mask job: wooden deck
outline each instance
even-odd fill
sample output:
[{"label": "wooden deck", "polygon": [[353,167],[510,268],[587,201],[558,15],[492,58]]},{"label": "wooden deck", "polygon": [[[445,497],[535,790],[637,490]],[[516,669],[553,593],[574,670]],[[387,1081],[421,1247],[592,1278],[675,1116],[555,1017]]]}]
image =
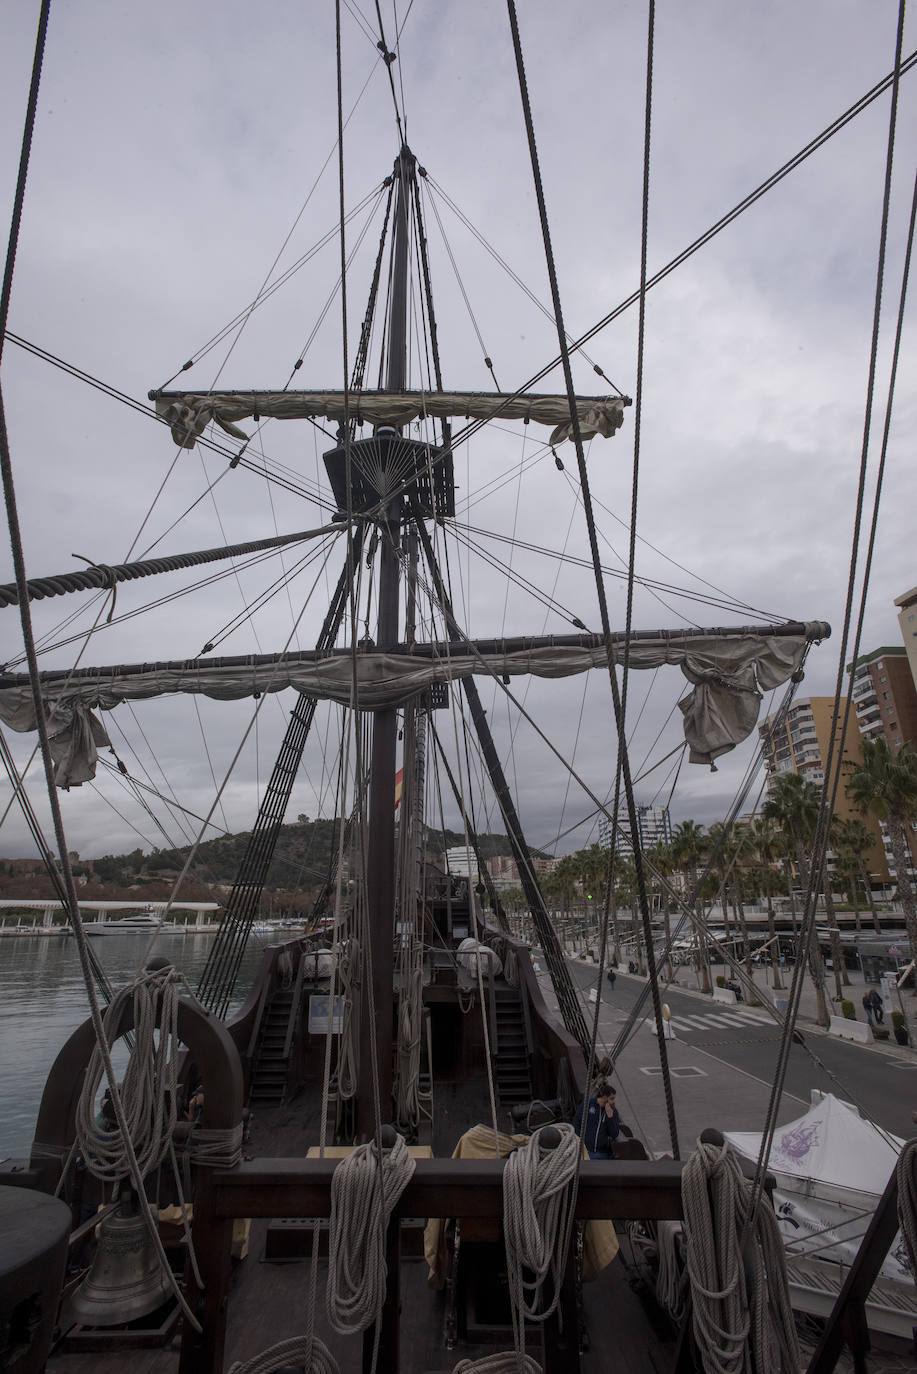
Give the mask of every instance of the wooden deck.
[{"label": "wooden deck", "polygon": [[[229,1292],[225,1367],[257,1355],[276,1342],[305,1332],[310,1295],[311,1261],[307,1258],[265,1263],[268,1218],[254,1218],[247,1257],[234,1265]],[[590,1348],[581,1355],[584,1374],[608,1369],[609,1351],[631,1368],[664,1371],[673,1367],[672,1331],[647,1319],[651,1305],[642,1299],[620,1257],[582,1290]],[[507,1328],[504,1343],[461,1341],[447,1350],[444,1339],[446,1293],[430,1288],[426,1263],[417,1252],[418,1228],[413,1224],[401,1266],[400,1367],[407,1374],[451,1370],[458,1361],[512,1348],[512,1332]],[[305,1089],[292,1103],[255,1113],[240,1175],[258,1171],[267,1154],[288,1166],[304,1159],[307,1149],[319,1141],[319,1106],[314,1094]],[[47,1366],[51,1374],[173,1374],[179,1367],[178,1335],[165,1348],[76,1352],[57,1348]],[[447,1160],[459,1136],[474,1120],[490,1121],[490,1100],[486,1082],[476,1081],[438,1086],[433,1135],[435,1155]],[[315,1330],[336,1357],[342,1372],[362,1370],[362,1338],[340,1336],[330,1328],[323,1308],[327,1263],[323,1257],[318,1264]],[[541,1332],[534,1330],[530,1350],[537,1357]],[[508,1112],[497,1116],[500,1130],[510,1130]],[[311,1227],[306,1240],[311,1251]]]}]

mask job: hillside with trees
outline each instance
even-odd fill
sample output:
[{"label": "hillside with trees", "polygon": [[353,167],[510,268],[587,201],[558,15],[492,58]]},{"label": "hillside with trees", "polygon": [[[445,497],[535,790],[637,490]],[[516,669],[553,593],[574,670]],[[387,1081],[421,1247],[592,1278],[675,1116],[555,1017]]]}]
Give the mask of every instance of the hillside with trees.
[{"label": "hillside with trees", "polygon": [[[339,838],[338,821],[299,816],[296,822],[280,827],[272,864],[265,886],[266,897],[277,907],[307,908],[333,869]],[[87,858],[71,855],[81,898],[88,900],[167,900],[188,858],[190,846],[143,851],[138,848],[126,854]],[[187,901],[221,900],[233,884],[252,832],[247,831],[206,840],[200,845],[179,893]],[[34,899],[54,896],[51,882],[38,859],[0,861],[0,897]],[[426,850],[437,861],[447,848],[464,845],[463,833],[430,829],[426,836]],[[478,840],[485,857],[510,854],[510,845],[505,835],[487,833]]]}]

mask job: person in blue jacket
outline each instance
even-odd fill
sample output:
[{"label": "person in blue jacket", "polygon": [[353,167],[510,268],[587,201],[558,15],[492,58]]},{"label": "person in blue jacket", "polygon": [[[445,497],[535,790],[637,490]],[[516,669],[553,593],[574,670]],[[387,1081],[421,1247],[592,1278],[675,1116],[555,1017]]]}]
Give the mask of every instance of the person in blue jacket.
[{"label": "person in blue jacket", "polygon": [[573,1123],[575,1129],[579,1134],[582,1130],[584,1110],[586,1115],[586,1123],[583,1142],[591,1159],[613,1159],[612,1144],[620,1132],[620,1118],[615,1104],[616,1096],[614,1087],[606,1081],[601,1081],[596,1086],[594,1095],[577,1107]]}]

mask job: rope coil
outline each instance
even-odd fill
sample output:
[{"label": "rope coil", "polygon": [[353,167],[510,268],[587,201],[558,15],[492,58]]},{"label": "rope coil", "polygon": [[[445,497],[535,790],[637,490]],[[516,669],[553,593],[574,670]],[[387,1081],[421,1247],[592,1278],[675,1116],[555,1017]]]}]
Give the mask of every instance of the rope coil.
[{"label": "rope coil", "polygon": [[[164,1159],[177,1121],[178,1093],[178,1020],[179,996],[186,988],[184,977],[172,967],[143,972],[118,992],[106,1010],[102,1023],[107,1046],[111,1046],[122,1021],[123,1011],[128,1001],[133,1003],[134,1046],[119,1090],[132,1147],[142,1176],[152,1172]],[[116,1125],[112,1130],[96,1122],[95,1097],[105,1074],[102,1050],[96,1044],[90,1058],[76,1112],[76,1134],[87,1169],[99,1179],[114,1181],[129,1175],[130,1164],[124,1138]],[[156,1038],[156,1011],[161,1001],[160,1030]]]},{"label": "rope coil", "polygon": [[401,1136],[396,1135],[394,1145],[379,1155],[374,1142],[359,1146],[337,1166],[332,1176],[329,1233],[329,1267],[326,1301],[327,1314],[333,1327],[344,1335],[363,1331],[380,1318],[386,1290],[385,1233],[393,1209],[414,1173],[415,1162]]},{"label": "rope coil", "polygon": [[706,1374],[745,1374],[766,1369],[775,1374],[796,1374],[801,1365],[788,1289],[784,1245],[773,1210],[768,1202],[751,1211],[753,1184],[745,1178],[727,1143],[716,1145],[701,1141],[683,1169],[682,1184],[687,1271],[691,1285],[694,1336]]},{"label": "rope coil", "polygon": [[329,1350],[318,1337],[298,1336],[279,1343],[249,1360],[236,1362],[230,1366],[229,1374],[269,1374],[282,1367],[287,1367],[293,1361],[309,1361],[304,1367],[306,1374],[339,1374],[339,1366]]},{"label": "rope coil", "polygon": [[[567,1242],[572,1225],[573,1185],[580,1156],[579,1138],[571,1125],[562,1124],[544,1127],[534,1133],[528,1143],[509,1157],[504,1174],[504,1226],[510,1293],[517,1326],[527,1319],[542,1322],[556,1310],[558,1304]],[[549,1276],[552,1281],[552,1296],[547,1306],[542,1306],[542,1291]],[[544,1143],[559,1138],[556,1146]],[[523,1268],[530,1272],[531,1278],[524,1277]]]}]

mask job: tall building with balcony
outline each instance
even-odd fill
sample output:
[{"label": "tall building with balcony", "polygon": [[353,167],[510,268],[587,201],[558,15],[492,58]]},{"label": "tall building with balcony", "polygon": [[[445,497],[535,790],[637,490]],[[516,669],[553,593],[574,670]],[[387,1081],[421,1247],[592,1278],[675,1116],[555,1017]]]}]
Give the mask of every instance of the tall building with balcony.
[{"label": "tall building with balcony", "polygon": [[[917,748],[917,695],[908,652],[905,648],[884,646],[869,654],[860,656],[852,667],[852,695],[859,732],[863,738],[885,738],[891,754],[896,755],[907,742]],[[917,866],[917,835],[912,828],[908,836],[911,858],[910,872],[913,880]],[[880,826],[886,858],[890,871],[894,872],[891,847],[887,828],[881,821]]]},{"label": "tall building with balcony", "polygon": [[[834,697],[796,698],[782,721],[779,716],[772,716],[758,726],[769,785],[781,773],[794,772],[821,789],[824,785],[830,744],[831,724],[834,707]],[[864,857],[868,871],[876,881],[883,883],[888,879],[888,865],[876,822],[863,818],[875,835],[875,843]],[[861,736],[850,729],[845,742],[843,761],[855,763],[862,760]],[[840,820],[859,815],[846,795],[842,776],[835,803],[835,813]],[[846,702],[843,698],[840,708],[842,713]]]},{"label": "tall building with balcony", "polygon": [[855,709],[858,728],[861,735],[867,738],[885,737],[891,753],[896,754],[906,741],[917,746],[917,692],[905,648],[884,646],[869,654],[860,656],[853,665],[851,694]]},{"label": "tall building with balcony", "polygon": [[[641,849],[646,849],[656,844],[668,843],[672,840],[673,831],[669,808],[638,804],[636,807],[638,834]],[[628,812],[626,806],[619,806],[618,823],[616,838],[616,851],[630,852],[633,848]],[[610,848],[611,824],[607,816],[601,816],[599,823],[599,843],[605,848]]]}]

